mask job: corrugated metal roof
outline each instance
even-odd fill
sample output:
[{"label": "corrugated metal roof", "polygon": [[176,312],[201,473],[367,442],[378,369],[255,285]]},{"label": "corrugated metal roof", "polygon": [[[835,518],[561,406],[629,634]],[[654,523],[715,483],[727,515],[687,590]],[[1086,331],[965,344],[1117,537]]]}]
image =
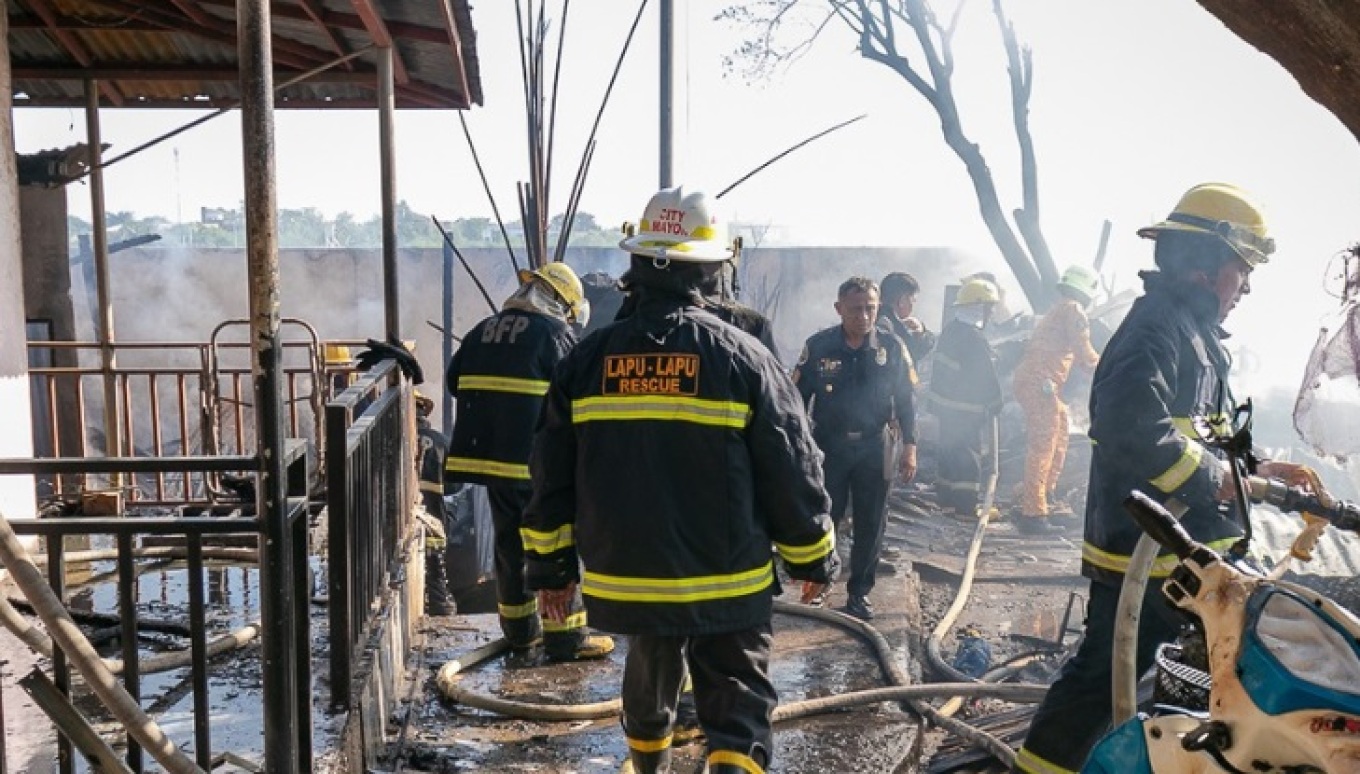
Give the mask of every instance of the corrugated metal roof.
[{"label": "corrugated metal roof", "polygon": [[[212,108],[233,104],[239,98],[234,0],[4,0],[9,18],[9,39],[15,107],[84,105],[84,80],[99,80],[103,105]],[[394,42],[397,108],[466,108],[482,102],[479,68],[468,0],[273,0],[271,18],[276,85],[372,45],[386,33]],[[276,92],[276,108],[376,107],[376,52],[368,49],[356,58]],[[370,29],[365,12],[371,6],[384,29]]]}]

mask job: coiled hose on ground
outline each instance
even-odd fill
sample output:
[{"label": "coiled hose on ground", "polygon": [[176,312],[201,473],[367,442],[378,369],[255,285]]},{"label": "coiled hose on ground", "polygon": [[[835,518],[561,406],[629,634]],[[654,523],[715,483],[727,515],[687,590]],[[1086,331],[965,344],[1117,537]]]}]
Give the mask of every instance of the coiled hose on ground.
[{"label": "coiled hose on ground", "polygon": [[[998,698],[1018,702],[1038,702],[1047,690],[1046,686],[1023,684],[949,683],[910,685],[908,677],[897,661],[886,638],[869,624],[839,612],[776,600],[773,606],[776,612],[816,619],[845,628],[861,636],[871,645],[890,686],[780,705],[775,711],[774,721],[781,722],[841,709],[886,701],[908,701],[915,711],[941,727],[989,751],[1009,766],[1013,761],[1013,753],[1005,743],[960,721],[941,716],[925,700],[959,695]],[[556,705],[516,701],[475,692],[458,684],[457,676],[462,671],[506,651],[510,645],[503,639],[499,639],[445,664],[438,673],[436,683],[441,694],[450,700],[479,709],[517,718],[546,721],[592,720],[617,716],[621,710],[620,700],[573,705]]]}]

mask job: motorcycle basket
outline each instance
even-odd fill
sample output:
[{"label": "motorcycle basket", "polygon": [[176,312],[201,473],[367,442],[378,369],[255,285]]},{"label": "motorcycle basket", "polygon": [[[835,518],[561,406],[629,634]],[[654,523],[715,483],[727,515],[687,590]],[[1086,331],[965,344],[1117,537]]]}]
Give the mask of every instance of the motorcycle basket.
[{"label": "motorcycle basket", "polygon": [[1209,674],[1196,667],[1183,662],[1183,650],[1179,645],[1172,643],[1161,644],[1155,654],[1156,669],[1153,692],[1153,703],[1173,706],[1194,711],[1207,711],[1209,706],[1211,679]]}]

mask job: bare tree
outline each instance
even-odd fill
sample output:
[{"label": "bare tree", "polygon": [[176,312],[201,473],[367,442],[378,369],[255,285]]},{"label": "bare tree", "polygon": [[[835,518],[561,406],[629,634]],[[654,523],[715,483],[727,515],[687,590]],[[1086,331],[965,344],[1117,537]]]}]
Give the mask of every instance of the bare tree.
[{"label": "bare tree", "polygon": [[[1012,121],[1019,147],[1022,202],[1008,218],[997,191],[992,170],[978,144],[966,133],[954,89],[955,55],[953,45],[965,2],[959,0],[948,20],[943,23],[925,0],[761,0],[727,7],[719,16],[755,32],[728,61],[742,65],[748,74],[760,75],[803,54],[830,26],[842,25],[858,36],[858,50],[862,57],[890,69],[904,80],[938,115],[944,142],[964,164],[973,186],[980,213],[993,239],[1034,309],[1043,311],[1053,302],[1058,275],[1041,226],[1037,161],[1028,119],[1033,76],[1032,51],[1020,44],[1000,0],[991,1],[1008,61]],[[815,16],[808,33],[789,36],[788,29],[797,25],[799,9],[812,9]],[[787,36],[800,38],[787,46],[781,41]]]}]

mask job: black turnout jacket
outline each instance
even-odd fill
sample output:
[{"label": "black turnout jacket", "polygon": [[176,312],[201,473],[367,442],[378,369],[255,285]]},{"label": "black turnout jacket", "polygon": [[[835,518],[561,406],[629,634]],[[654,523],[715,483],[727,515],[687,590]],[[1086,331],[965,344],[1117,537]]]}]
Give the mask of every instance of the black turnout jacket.
[{"label": "black turnout jacket", "polygon": [[777,551],[793,578],[827,583],[836,572],[834,537],[821,470],[821,456],[813,442],[799,396],[773,356],[758,340],[695,305],[690,298],[641,288],[635,313],[587,337],[560,365],[547,396],[530,463],[535,488],[522,528],[529,588],[561,588],[578,578],[593,627],[616,633],[690,636],[740,631],[769,621],[778,587],[772,559]]},{"label": "black turnout jacket", "polygon": [[[1219,341],[1225,335],[1217,324],[1218,302],[1213,293],[1195,286],[1169,283],[1159,272],[1143,272],[1146,293],[1137,300],[1107,346],[1094,373],[1090,409],[1093,448],[1082,557],[1082,574],[1095,580],[1119,585],[1141,531],[1121,503],[1136,488],[1162,502],[1174,499],[1188,508],[1181,521],[1193,537],[1220,551],[1242,534],[1239,525],[1214,497],[1224,475],[1218,452],[1200,441],[1191,419],[1199,416],[1222,428],[1231,416],[1232,398],[1227,386],[1229,356]],[[1165,577],[1176,564],[1175,556],[1163,554],[1153,567],[1153,577]]]}]

